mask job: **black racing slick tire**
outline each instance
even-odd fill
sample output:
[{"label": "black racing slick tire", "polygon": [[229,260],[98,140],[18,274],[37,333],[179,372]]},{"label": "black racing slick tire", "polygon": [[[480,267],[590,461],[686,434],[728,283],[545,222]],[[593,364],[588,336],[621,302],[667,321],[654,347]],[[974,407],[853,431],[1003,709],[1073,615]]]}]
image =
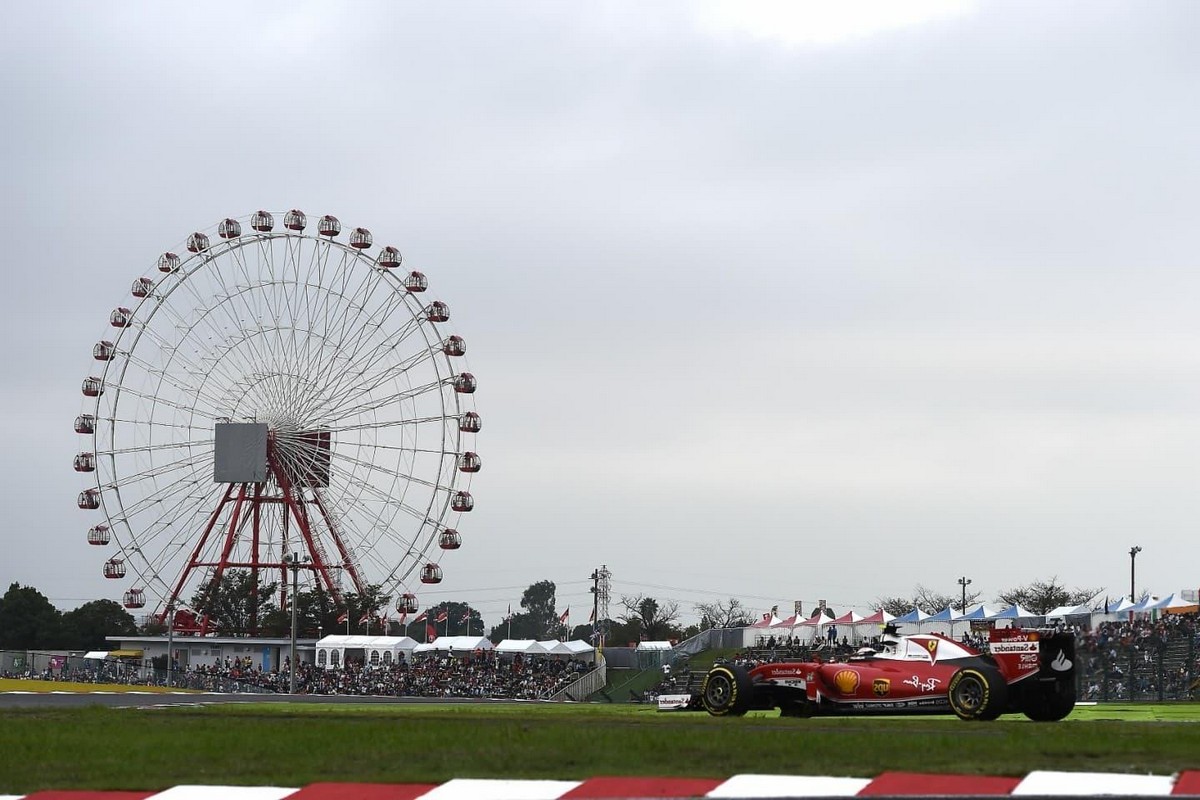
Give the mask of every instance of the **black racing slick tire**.
[{"label": "black racing slick tire", "polygon": [[748,673],[741,667],[723,664],[715,666],[707,673],[701,688],[701,698],[704,709],[712,716],[743,716],[751,705],[752,686]]},{"label": "black racing slick tire", "polygon": [[952,677],[948,687],[948,699],[952,710],[960,719],[985,721],[997,719],[1005,709],[1007,698],[1007,685],[1002,675],[994,668],[986,666],[963,667]]},{"label": "black racing slick tire", "polygon": [[1035,687],[1026,697],[1022,711],[1028,719],[1038,722],[1055,722],[1063,719],[1069,715],[1075,706],[1076,700],[1074,685],[1067,681],[1059,681],[1048,685]]}]

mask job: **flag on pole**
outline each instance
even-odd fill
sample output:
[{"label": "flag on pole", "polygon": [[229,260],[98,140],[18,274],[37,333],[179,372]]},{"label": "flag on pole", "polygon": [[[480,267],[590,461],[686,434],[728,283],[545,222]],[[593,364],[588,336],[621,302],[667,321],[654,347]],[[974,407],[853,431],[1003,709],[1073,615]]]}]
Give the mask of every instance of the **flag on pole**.
[{"label": "flag on pole", "polygon": [[413,619],[413,624],[419,624],[427,620],[427,611],[422,611],[418,616]]},{"label": "flag on pole", "polygon": [[448,612],[444,609],[439,612],[435,620],[436,623],[442,623],[447,621],[448,617]]},{"label": "flag on pole", "polygon": [[339,624],[347,622],[349,618],[349,614],[347,610],[341,614],[336,620]]},{"label": "flag on pole", "polygon": [[427,623],[426,626],[426,642],[430,642],[434,641],[437,637],[437,632],[435,627],[431,624]]},{"label": "flag on pole", "polygon": [[594,623],[596,614],[594,607],[589,615],[588,623]]},{"label": "flag on pole", "polygon": [[359,620],[358,623],[360,625],[366,624],[371,618],[370,612],[365,612]]},{"label": "flag on pole", "polygon": [[402,612],[399,617],[398,622],[399,625],[407,625],[407,616],[408,616],[407,612]]},{"label": "flag on pole", "polygon": [[511,622],[513,615],[511,607],[509,603],[507,613],[503,621],[506,622]]},{"label": "flag on pole", "polygon": [[569,618],[569,606],[559,618],[559,623],[563,625],[567,625]]},{"label": "flag on pole", "polygon": [[468,623],[471,618],[471,609],[467,608],[462,617],[460,622],[464,623]]},{"label": "flag on pole", "polygon": [[384,635],[387,636],[389,620],[386,614],[379,618],[379,622]]}]

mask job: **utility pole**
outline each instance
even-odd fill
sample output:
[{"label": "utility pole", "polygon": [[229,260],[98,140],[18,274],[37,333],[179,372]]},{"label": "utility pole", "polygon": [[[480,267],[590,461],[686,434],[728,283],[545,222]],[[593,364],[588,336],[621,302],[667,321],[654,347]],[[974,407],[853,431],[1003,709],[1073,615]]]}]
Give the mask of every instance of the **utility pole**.
[{"label": "utility pole", "polygon": [[965,576],[958,578],[958,582],[962,588],[962,598],[960,610],[964,615],[966,612],[966,587],[972,583],[971,579],[970,579]]},{"label": "utility pole", "polygon": [[1134,546],[1130,549],[1129,553],[1131,560],[1131,572],[1130,595],[1130,599],[1131,603],[1136,603],[1135,592],[1136,594],[1135,583],[1135,563],[1136,555],[1142,551],[1141,546]]},{"label": "utility pole", "polygon": [[594,585],[589,589],[593,594],[593,611],[592,615],[593,625],[592,637],[594,646],[598,649],[603,649],[606,633],[605,626],[609,618],[609,606],[611,587],[611,573],[607,568],[604,564],[598,569],[594,570],[590,577]]},{"label": "utility pole", "polygon": [[166,616],[168,630],[167,633],[167,660],[166,664],[167,674],[167,685],[169,689],[172,685],[173,669],[173,633],[175,612],[173,603],[169,602],[167,607]]},{"label": "utility pole", "polygon": [[297,640],[298,575],[301,563],[311,562],[311,556],[305,555],[302,560],[298,553],[293,552],[285,555],[284,560],[292,569],[291,624],[291,635],[289,665],[289,694],[296,694]]}]

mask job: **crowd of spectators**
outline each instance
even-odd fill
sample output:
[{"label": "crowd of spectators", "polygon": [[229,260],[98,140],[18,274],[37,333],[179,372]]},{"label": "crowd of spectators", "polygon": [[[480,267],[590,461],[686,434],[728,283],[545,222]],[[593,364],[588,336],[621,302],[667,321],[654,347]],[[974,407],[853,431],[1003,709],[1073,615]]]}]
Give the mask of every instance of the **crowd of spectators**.
[{"label": "crowd of spectators", "polygon": [[[372,665],[351,661],[341,668],[325,669],[306,663],[296,665],[297,693],[331,695],[376,695],[406,697],[501,699],[548,699],[593,668],[590,663],[577,659],[485,653],[454,656],[427,654],[385,665]],[[263,670],[254,666],[250,660],[226,659],[222,663],[171,670],[170,687],[223,692],[289,692],[291,679],[290,665],[286,660],[279,670]],[[95,666],[40,670],[7,677],[87,683],[109,683],[134,686],[169,686],[166,670],[147,670],[137,666],[105,661]]]},{"label": "crowd of spectators", "polygon": [[1104,622],[1089,630],[1075,625],[1077,672],[1080,676],[1080,700],[1192,699],[1200,692],[1200,630],[1195,615],[1168,614],[1154,620],[1148,618]]},{"label": "crowd of spectators", "polygon": [[[463,655],[425,654],[387,664],[365,664],[352,660],[342,668],[326,669],[307,663],[297,665],[296,684],[297,693],[328,695],[374,695],[402,697],[548,700],[594,668],[589,661],[542,656],[504,655],[477,652]],[[288,693],[291,683],[290,663],[285,659],[279,670],[261,670],[250,659],[226,658],[221,663],[172,669],[169,685],[166,671],[113,660],[84,662],[86,666],[51,668],[0,675],[4,677],[49,681],[190,689],[204,691],[254,693]],[[695,690],[702,675],[681,670],[672,676],[666,671],[662,691],[681,692]],[[651,699],[656,690],[639,699]]]}]

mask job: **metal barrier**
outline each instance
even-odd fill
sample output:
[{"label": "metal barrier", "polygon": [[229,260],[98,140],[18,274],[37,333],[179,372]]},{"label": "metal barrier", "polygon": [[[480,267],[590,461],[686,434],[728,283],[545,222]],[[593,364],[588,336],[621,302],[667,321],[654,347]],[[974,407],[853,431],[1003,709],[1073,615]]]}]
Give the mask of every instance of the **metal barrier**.
[{"label": "metal barrier", "polygon": [[601,653],[596,652],[596,667],[568,686],[552,695],[549,699],[555,701],[581,701],[604,688],[607,682],[607,666],[605,658]]}]

